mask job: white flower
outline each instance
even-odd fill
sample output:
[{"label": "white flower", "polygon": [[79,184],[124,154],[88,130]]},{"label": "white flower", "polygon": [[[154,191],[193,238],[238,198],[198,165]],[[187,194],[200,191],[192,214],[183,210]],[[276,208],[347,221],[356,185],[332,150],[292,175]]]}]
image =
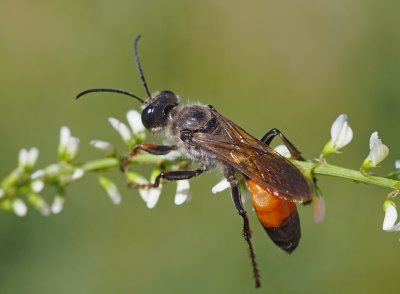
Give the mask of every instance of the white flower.
[{"label": "white flower", "polygon": [[31,194],[28,195],[28,200],[32,206],[36,208],[39,212],[41,214],[44,216],[48,216],[52,213],[51,212],[49,205],[47,203],[40,195],[31,193]]},{"label": "white flower", "polygon": [[161,193],[161,188],[160,186],[156,188],[151,188],[147,190],[147,197],[146,195],[147,200],[146,203],[148,208],[150,209],[154,208],[158,201]]},{"label": "white flower", "polygon": [[84,170],[79,168],[78,168],[76,169],[75,169],[71,177],[71,180],[77,180],[83,177],[84,175]]},{"label": "white flower", "polygon": [[[161,182],[157,188],[150,188],[138,189],[138,192],[148,208],[154,208],[158,201],[160,197],[162,189],[162,185]],[[129,172],[127,175],[128,179],[129,182],[134,183],[140,185],[146,185],[150,183],[154,183],[155,179],[161,171],[157,170],[153,170],[150,178],[150,182],[145,178],[139,174],[133,172]]]},{"label": "white flower", "polygon": [[130,142],[132,137],[128,127],[123,123],[117,119],[112,117],[108,119],[113,128],[119,133],[125,143],[129,143]]},{"label": "white flower", "polygon": [[131,129],[133,134],[138,136],[142,137],[144,136],[145,128],[143,124],[141,119],[141,115],[138,111],[134,110],[131,110],[127,112],[126,117],[129,125]]},{"label": "white flower", "polygon": [[100,140],[92,140],[90,143],[90,145],[99,150],[104,151],[107,155],[111,155],[114,154],[114,147],[108,142]]},{"label": "white flower", "polygon": [[40,180],[35,180],[31,183],[30,187],[31,186],[32,191],[36,193],[40,193],[43,190],[44,186],[44,182]]},{"label": "white flower", "polygon": [[35,165],[39,155],[39,150],[35,147],[32,148],[28,150],[26,149],[21,149],[19,153],[19,166],[22,168],[31,168]]},{"label": "white flower", "polygon": [[221,192],[226,189],[230,187],[230,183],[225,179],[222,180],[214,186],[212,188],[212,193],[215,194]]},{"label": "white flower", "polygon": [[79,144],[80,142],[79,138],[71,136],[71,132],[69,128],[65,126],[62,126],[60,132],[60,137],[59,148],[58,150],[59,156],[62,160],[69,161],[73,160],[76,156],[78,152],[79,148]]},{"label": "white flower", "polygon": [[389,148],[385,145],[383,144],[381,139],[379,139],[378,132],[373,132],[370,138],[370,152],[368,156],[364,161],[362,167],[364,170],[377,167],[387,156],[389,153]]},{"label": "white flower", "polygon": [[287,145],[279,145],[275,147],[274,150],[284,157],[288,158],[292,157],[291,156],[289,149],[285,146]]},{"label": "white flower", "polygon": [[325,156],[329,154],[338,152],[339,149],[341,149],[351,142],[353,137],[353,133],[351,128],[348,123],[348,118],[346,114],[341,114],[334,122],[331,127],[331,139],[325,146],[322,152],[322,155]]},{"label": "white flower", "polygon": [[32,181],[33,180],[39,179],[45,176],[45,171],[41,169],[38,170],[32,173],[30,177],[31,177]]},{"label": "white flower", "polygon": [[174,202],[176,205],[180,205],[189,200],[190,196],[190,185],[189,180],[179,180],[181,181],[177,181],[177,186],[176,193],[175,197]]},{"label": "white flower", "polygon": [[56,195],[51,206],[51,212],[54,214],[59,214],[62,210],[64,206],[65,201],[65,197],[64,197],[60,195]]},{"label": "white flower", "polygon": [[385,231],[400,231],[400,223],[396,224],[395,223],[397,219],[398,216],[395,204],[390,200],[386,200],[384,203],[384,207],[385,215],[382,228]]},{"label": "white flower", "polygon": [[312,213],[313,219],[315,223],[321,223],[325,217],[326,209],[325,201],[323,197],[320,195],[315,194],[317,193],[313,193],[312,198]]},{"label": "white flower", "polygon": [[400,160],[396,160],[395,163],[395,168],[398,170],[400,170]]},{"label": "white flower", "polygon": [[22,217],[26,215],[27,211],[27,207],[25,203],[20,199],[16,198],[12,203],[12,208],[15,214],[18,216]]},{"label": "white flower", "polygon": [[122,198],[117,187],[112,181],[105,177],[101,176],[99,176],[99,182],[101,186],[105,189],[109,197],[113,203],[113,204],[117,205],[121,203],[122,199]]},{"label": "white flower", "polygon": [[50,176],[54,176],[58,174],[60,172],[61,168],[59,164],[52,164],[48,166],[45,169],[45,174],[48,174]]}]

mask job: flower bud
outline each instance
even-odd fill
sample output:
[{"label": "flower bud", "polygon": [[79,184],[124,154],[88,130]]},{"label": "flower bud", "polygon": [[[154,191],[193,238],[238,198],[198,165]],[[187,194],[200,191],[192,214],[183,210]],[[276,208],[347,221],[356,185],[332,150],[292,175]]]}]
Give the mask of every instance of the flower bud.
[{"label": "flower bud", "polygon": [[333,153],[338,153],[338,151],[350,143],[353,137],[353,133],[351,128],[348,123],[348,118],[346,114],[341,114],[334,122],[331,127],[331,138],[329,142],[325,146],[322,152],[322,157]]},{"label": "flower bud", "polygon": [[387,156],[389,153],[389,148],[381,142],[383,141],[378,137],[378,132],[373,132],[370,138],[370,152],[368,156],[364,161],[361,168],[362,170],[366,170],[377,167]]}]

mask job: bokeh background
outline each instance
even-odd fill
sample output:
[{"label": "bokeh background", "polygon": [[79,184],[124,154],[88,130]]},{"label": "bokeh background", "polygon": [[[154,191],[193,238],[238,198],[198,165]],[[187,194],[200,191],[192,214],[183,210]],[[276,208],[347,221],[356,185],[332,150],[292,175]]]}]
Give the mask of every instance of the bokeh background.
[{"label": "bokeh background", "polygon": [[[96,158],[100,155],[88,145],[93,138],[119,142],[119,138],[107,123],[108,116],[123,118],[128,109],[139,107],[138,103],[123,96],[101,94],[78,101],[73,98],[79,91],[95,87],[112,87],[125,89],[144,96],[135,68],[132,53],[133,37],[139,33],[143,35],[140,51],[145,73],[151,90],[171,89],[182,96],[184,101],[201,101],[214,107],[259,138],[272,127],[282,129],[307,158],[316,158],[329,137],[330,124],[340,113],[347,113],[355,136],[343,154],[330,157],[329,162],[357,169],[368,153],[369,135],[376,130],[392,151],[379,173],[392,171],[394,160],[400,158],[399,120],[400,98],[400,6],[398,1],[121,1],[53,1],[1,0],[0,5],[0,141],[0,177],[16,166],[18,150],[22,147],[37,146],[40,150],[39,167],[56,161],[59,127],[67,124],[83,143],[79,161]],[[246,246],[241,237],[241,220],[231,203],[229,191],[213,196],[210,189],[221,177],[216,172],[191,180],[193,200],[180,208],[173,204],[174,184],[168,184],[157,207],[149,211],[136,192],[125,188],[121,175],[114,175],[123,193],[122,205],[113,206],[92,175],[69,187],[66,207],[60,215],[44,218],[32,209],[24,219],[5,213],[0,213],[0,293],[253,293],[254,289]],[[321,177],[320,182],[327,204],[326,221],[318,225],[312,222],[310,207],[300,207],[303,235],[301,245],[291,257],[275,247],[259,225],[254,213],[250,212],[254,235],[254,244],[264,286],[257,293],[399,293],[400,234],[382,232],[381,227],[383,219],[382,203],[388,190],[363,185],[340,179]]]}]

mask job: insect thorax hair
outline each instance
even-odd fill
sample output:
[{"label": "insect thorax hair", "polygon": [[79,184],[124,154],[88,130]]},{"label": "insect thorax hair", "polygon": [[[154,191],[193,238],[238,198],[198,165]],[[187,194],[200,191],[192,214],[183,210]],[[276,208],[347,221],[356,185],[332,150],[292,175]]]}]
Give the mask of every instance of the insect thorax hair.
[{"label": "insect thorax hair", "polygon": [[172,145],[176,145],[179,151],[182,155],[190,160],[198,163],[207,170],[221,165],[215,154],[213,154],[200,147],[191,145],[190,143],[181,140],[181,130],[189,130],[196,131],[206,126],[213,116],[208,106],[198,103],[191,103],[189,104],[179,105],[170,111],[167,123],[164,127],[164,134],[167,142]]}]

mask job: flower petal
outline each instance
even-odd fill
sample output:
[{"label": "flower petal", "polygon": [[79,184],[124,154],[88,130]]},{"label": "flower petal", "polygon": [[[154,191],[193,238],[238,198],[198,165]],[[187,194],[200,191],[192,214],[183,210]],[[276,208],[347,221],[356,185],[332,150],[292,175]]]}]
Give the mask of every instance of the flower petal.
[{"label": "flower petal", "polygon": [[389,153],[389,148],[385,145],[382,142],[378,135],[378,132],[373,132],[370,138],[370,155],[369,155],[373,166],[375,167],[386,158]]},{"label": "flower petal", "polygon": [[66,126],[62,126],[60,130],[60,137],[59,148],[64,150],[66,147],[68,143],[71,136],[71,132],[69,128]]},{"label": "flower petal", "polygon": [[97,149],[98,149],[105,152],[105,153],[110,155],[114,153],[114,147],[108,142],[100,140],[92,140],[90,143],[90,145]]},{"label": "flower petal", "polygon": [[31,183],[31,187],[32,191],[36,193],[39,193],[43,190],[44,186],[44,182],[40,180],[36,180]]},{"label": "flower petal", "polygon": [[71,177],[71,180],[77,180],[83,177],[84,175],[84,170],[79,168],[78,168],[76,169],[75,169]]},{"label": "flower petal", "polygon": [[351,127],[349,126],[347,122],[348,118],[346,114],[341,114],[335,121],[332,125],[331,130],[331,143],[333,147],[337,150],[342,148],[345,146],[352,140],[353,134]]},{"label": "flower petal", "polygon": [[230,187],[230,183],[225,179],[224,179],[218,183],[214,186],[212,188],[212,193],[215,194],[220,192]]},{"label": "flower petal", "polygon": [[16,198],[12,203],[12,208],[15,214],[18,216],[22,217],[26,215],[27,211],[27,207],[25,203],[20,199]]},{"label": "flower petal", "polygon": [[323,197],[321,196],[319,196],[314,193],[312,196],[312,211],[313,219],[315,223],[321,223],[325,217],[326,209],[325,201]]},{"label": "flower petal", "polygon": [[160,187],[156,188],[152,188],[148,190],[147,200],[146,202],[147,206],[149,209],[154,208],[158,201],[161,193],[161,191]]},{"label": "flower petal", "polygon": [[131,110],[127,112],[126,117],[129,125],[132,130],[133,134],[137,135],[144,132],[145,130],[145,128],[143,124],[141,119],[141,115],[138,111],[134,110]]},{"label": "flower petal", "polygon": [[190,193],[190,185],[189,180],[180,180],[182,181],[177,181],[177,186],[176,193],[175,197],[174,202],[176,205],[180,205],[187,201],[189,199]]},{"label": "flower petal", "polygon": [[112,117],[108,119],[113,128],[117,131],[125,142],[129,142],[130,141],[132,137],[128,127],[123,123],[117,119]]},{"label": "flower petal", "polygon": [[395,223],[398,217],[396,208],[389,199],[384,203],[385,211],[385,215],[382,228],[385,231],[392,231]]},{"label": "flower petal", "polygon": [[28,159],[29,155],[28,154],[28,150],[23,148],[19,152],[19,157],[18,162],[19,160],[19,166],[21,167],[25,167],[28,163]]},{"label": "flower petal", "polygon": [[59,214],[62,210],[64,206],[65,201],[65,197],[58,195],[56,195],[51,206],[51,212],[54,214]]},{"label": "flower petal", "polygon": [[287,158],[290,158],[291,156],[289,149],[285,146],[287,145],[279,145],[277,146],[273,149],[281,155]]}]

